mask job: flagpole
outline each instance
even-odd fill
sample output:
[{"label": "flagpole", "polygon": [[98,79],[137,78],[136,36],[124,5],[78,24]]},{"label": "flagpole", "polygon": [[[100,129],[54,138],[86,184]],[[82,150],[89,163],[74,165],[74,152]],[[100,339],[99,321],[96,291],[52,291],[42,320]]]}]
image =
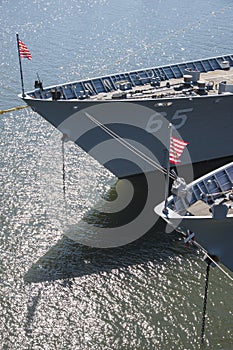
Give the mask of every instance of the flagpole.
[{"label": "flagpole", "polygon": [[169,183],[170,165],[170,150],[171,146],[172,130],[173,125],[170,122],[168,127],[169,131],[169,145],[168,154],[167,165],[167,169],[165,181],[165,202],[163,212],[166,216],[168,214],[167,205],[167,201],[169,189]]},{"label": "flagpole", "polygon": [[25,95],[24,86],[23,75],[22,66],[20,54],[19,41],[19,36],[17,32],[16,34],[17,43],[18,53],[19,61],[20,73],[21,81],[22,93],[22,97],[23,97],[27,96]]}]

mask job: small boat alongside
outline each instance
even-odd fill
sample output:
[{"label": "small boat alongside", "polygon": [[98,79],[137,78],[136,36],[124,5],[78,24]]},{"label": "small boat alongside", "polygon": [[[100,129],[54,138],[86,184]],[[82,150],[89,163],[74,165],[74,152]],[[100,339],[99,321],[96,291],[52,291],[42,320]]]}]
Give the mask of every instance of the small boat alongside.
[{"label": "small boat alongside", "polygon": [[184,180],[178,177],[174,181],[171,190],[172,195],[165,201],[161,203],[154,208],[155,213],[165,220],[170,227],[186,235],[185,243],[194,239],[203,247],[214,260],[219,261],[224,264],[227,268],[233,271],[233,162],[232,162],[211,172],[187,185]]}]

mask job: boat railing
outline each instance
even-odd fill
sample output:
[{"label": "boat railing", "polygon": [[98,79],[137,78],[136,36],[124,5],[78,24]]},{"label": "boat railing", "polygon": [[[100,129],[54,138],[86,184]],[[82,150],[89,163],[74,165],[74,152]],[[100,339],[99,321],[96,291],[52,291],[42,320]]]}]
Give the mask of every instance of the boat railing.
[{"label": "boat railing", "polygon": [[184,197],[173,195],[171,200],[167,205],[181,215],[185,214],[187,208],[192,205],[196,202],[200,200],[205,202],[210,205],[214,203],[217,200],[227,198],[228,195],[232,193],[233,183],[233,163],[229,164],[231,165],[225,167],[209,176],[205,177],[201,180],[197,182],[189,188],[188,196]]},{"label": "boat railing", "polygon": [[77,81],[50,87],[44,89],[38,88],[33,91],[26,93],[31,97],[39,99],[51,99],[54,88],[61,93],[61,99],[71,99],[84,98],[97,95],[100,93],[114,92],[118,89],[121,82],[124,81],[129,90],[132,87],[142,86],[148,84],[158,84],[158,82],[167,80],[181,78],[187,71],[205,72],[203,73],[219,69],[224,69],[223,62],[229,62],[229,67],[233,67],[233,55],[229,55],[225,56],[222,56],[187,62],[176,64],[133,71],[90,79]]}]

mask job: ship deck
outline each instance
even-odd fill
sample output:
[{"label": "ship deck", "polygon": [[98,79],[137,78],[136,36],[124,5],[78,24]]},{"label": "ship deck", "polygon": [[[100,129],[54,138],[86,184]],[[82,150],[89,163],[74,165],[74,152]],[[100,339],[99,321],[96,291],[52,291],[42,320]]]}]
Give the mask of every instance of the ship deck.
[{"label": "ship deck", "polygon": [[[73,82],[43,88],[41,81],[35,81],[35,91],[27,92],[27,97],[35,99],[56,100],[81,100],[90,101],[129,100],[157,99],[193,96],[211,95],[221,93],[233,94],[233,54],[209,58],[201,60],[192,61],[175,64],[132,71]],[[222,86],[220,92],[219,87],[221,82],[226,82],[227,87]],[[199,78],[190,80],[190,73],[192,78],[198,77]]]},{"label": "ship deck", "polygon": [[[203,90],[198,89],[198,84],[184,84],[184,78],[175,78],[168,80],[163,81],[160,86],[156,87],[152,87],[150,83],[146,84],[142,86],[131,87],[131,89],[125,91],[125,93],[120,90],[106,93],[107,92],[100,93],[96,96],[90,96],[90,100],[105,100],[120,99],[124,96],[128,101],[128,99],[139,100],[151,98],[151,99],[183,97],[191,96],[210,95],[215,95],[219,93],[219,83],[226,81],[228,85],[233,85],[233,68],[227,70],[221,70],[211,71],[204,73],[200,74],[200,81],[204,83],[207,88]],[[208,89],[208,84],[211,84],[212,89]],[[229,91],[224,93],[230,93]],[[124,84],[124,81],[121,83]],[[169,82],[169,86],[167,85]]]},{"label": "ship deck", "polygon": [[[189,213],[194,216],[211,216],[210,210],[210,206],[206,203],[200,200],[196,202],[193,205],[188,208],[188,213]],[[225,204],[229,207],[230,207],[228,211],[228,216],[231,215],[233,215],[233,202],[229,200],[224,201],[224,205]]]},{"label": "ship deck", "polygon": [[204,216],[211,216],[211,208],[219,205],[218,209],[222,204],[227,205],[228,209],[228,215],[233,215],[233,162],[230,163],[219,168],[207,174],[195,181],[187,187],[187,196],[183,197],[177,194],[177,188],[179,181],[173,189],[173,194],[169,203],[168,207],[177,212],[181,215]]}]

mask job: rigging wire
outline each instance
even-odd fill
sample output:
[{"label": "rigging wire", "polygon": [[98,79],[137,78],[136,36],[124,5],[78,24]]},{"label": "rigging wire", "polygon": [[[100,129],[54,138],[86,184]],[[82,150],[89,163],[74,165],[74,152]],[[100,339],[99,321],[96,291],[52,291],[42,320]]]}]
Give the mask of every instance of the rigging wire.
[{"label": "rigging wire", "polygon": [[[194,245],[201,250],[205,257],[206,258],[208,258],[215,266],[221,270],[229,280],[233,282],[233,278],[228,274],[228,272],[223,269],[218,263],[208,252],[204,247],[194,240],[192,240],[192,244]],[[185,230],[184,231],[181,227],[177,227],[175,230],[180,233],[185,237],[187,236]]]},{"label": "rigging wire", "polygon": [[[158,163],[145,154],[130,143],[114,132],[105,125],[100,122],[88,113],[86,111],[84,114],[94,123],[98,126],[117,141],[120,143],[132,152],[138,156],[146,162],[154,167],[161,172],[166,175],[167,171],[167,170]],[[175,179],[175,177],[170,171],[169,176],[170,178]]]},{"label": "rigging wire", "polygon": [[202,247],[198,242],[194,241],[193,243],[206,255],[204,256],[211,260],[211,262],[219,268],[220,271],[224,273],[227,278],[229,278],[233,283],[233,278],[222,268],[218,262],[216,262],[213,258],[207,251],[207,250]]}]

